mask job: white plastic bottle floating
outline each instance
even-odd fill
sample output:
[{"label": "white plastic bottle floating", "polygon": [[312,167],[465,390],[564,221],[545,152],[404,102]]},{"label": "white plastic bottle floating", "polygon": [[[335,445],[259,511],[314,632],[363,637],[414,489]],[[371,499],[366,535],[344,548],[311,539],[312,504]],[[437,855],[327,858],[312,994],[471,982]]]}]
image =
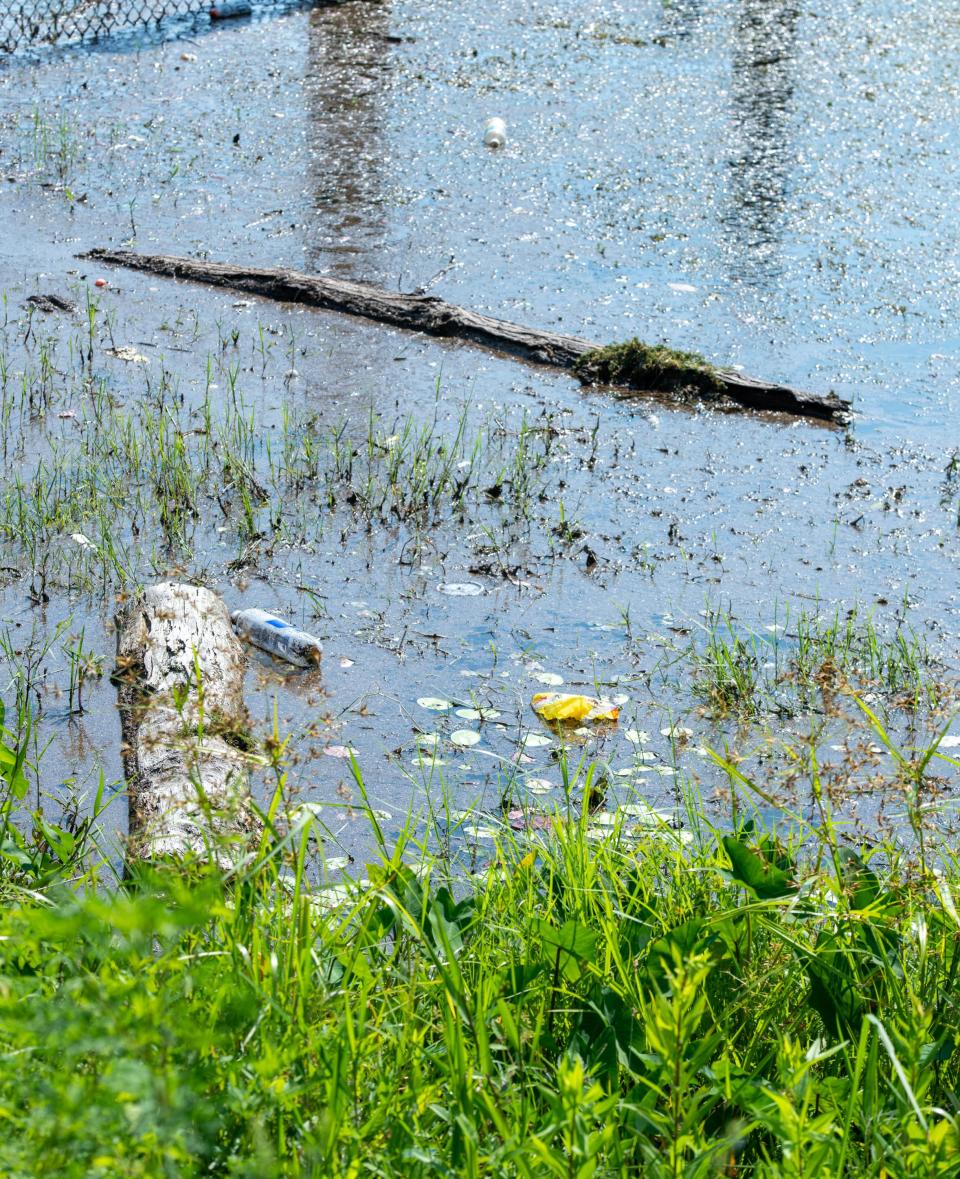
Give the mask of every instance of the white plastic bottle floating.
[{"label": "white plastic bottle floating", "polygon": [[506,143],[507,138],[506,131],[506,125],[503,119],[498,117],[494,117],[487,120],[485,125],[483,141],[486,146],[494,148],[498,148],[503,147]]},{"label": "white plastic bottle floating", "polygon": [[319,665],[322,655],[322,645],[315,637],[267,611],[257,608],[251,608],[234,612],[231,617],[236,632],[254,645],[296,666],[306,667]]}]

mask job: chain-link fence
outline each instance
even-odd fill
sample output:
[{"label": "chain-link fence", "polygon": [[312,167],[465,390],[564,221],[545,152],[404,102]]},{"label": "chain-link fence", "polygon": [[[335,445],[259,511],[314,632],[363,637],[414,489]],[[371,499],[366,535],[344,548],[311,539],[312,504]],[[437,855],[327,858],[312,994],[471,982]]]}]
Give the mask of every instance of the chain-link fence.
[{"label": "chain-link fence", "polygon": [[252,5],[243,0],[185,0],[0,0],[0,57],[26,49],[72,44],[169,25],[175,28],[178,21],[186,24],[209,18],[250,15],[252,11],[294,6],[289,3],[260,0]]}]

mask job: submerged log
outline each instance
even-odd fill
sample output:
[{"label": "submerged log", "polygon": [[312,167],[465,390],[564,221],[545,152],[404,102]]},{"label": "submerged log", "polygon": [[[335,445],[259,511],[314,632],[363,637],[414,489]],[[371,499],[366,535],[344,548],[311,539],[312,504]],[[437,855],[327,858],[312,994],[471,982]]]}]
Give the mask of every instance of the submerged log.
[{"label": "submerged log", "polygon": [[149,588],[123,608],[117,618],[117,680],[123,743],[123,759],[129,799],[129,861],[196,855],[223,863],[236,862],[257,825],[249,804],[249,778],[244,748],[248,726],[242,691],[245,657],[221,598],[205,588],[165,582]]},{"label": "submerged log", "polygon": [[[834,394],[813,394],[709,365],[702,358],[636,342],[603,346],[583,338],[534,329],[475,313],[430,295],[394,293],[366,284],[281,269],[253,268],[165,255],[146,255],[124,250],[95,249],[79,257],[155,274],[229,288],[278,301],[297,303],[354,315],[437,336],[470,342],[535,363],[573,370],[584,383],[603,383],[646,392],[694,393],[698,398],[715,401],[724,399],[753,409],[811,417],[841,424],[849,419],[851,405]],[[620,356],[624,348],[635,350],[629,364],[610,367],[610,353]],[[658,360],[652,366],[643,362],[650,353]]]}]

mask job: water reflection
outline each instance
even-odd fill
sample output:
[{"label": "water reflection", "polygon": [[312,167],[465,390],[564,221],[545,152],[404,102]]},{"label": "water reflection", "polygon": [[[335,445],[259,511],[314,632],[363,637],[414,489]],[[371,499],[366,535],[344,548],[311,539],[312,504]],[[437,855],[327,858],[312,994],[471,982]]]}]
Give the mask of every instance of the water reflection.
[{"label": "water reflection", "polygon": [[385,99],[391,68],[390,5],[384,3],[340,5],[315,9],[311,15],[308,34],[308,61],[304,83],[310,114],[308,128],[311,184],[316,213],[313,231],[307,243],[307,258],[314,267],[355,278],[377,278],[366,260],[382,242],[385,221],[382,164],[384,155]]},{"label": "water reflection", "polygon": [[702,19],[702,0],[671,0],[664,3],[662,18],[662,32],[664,36],[680,40],[690,37],[698,28]]},{"label": "water reflection", "polygon": [[734,124],[730,198],[722,219],[731,234],[732,274],[750,283],[764,283],[780,273],[779,250],[784,207],[788,197],[794,150],[791,141],[791,101],[795,84],[794,72],[799,10],[792,4],[772,3],[768,0],[742,0],[736,24],[731,99]]}]

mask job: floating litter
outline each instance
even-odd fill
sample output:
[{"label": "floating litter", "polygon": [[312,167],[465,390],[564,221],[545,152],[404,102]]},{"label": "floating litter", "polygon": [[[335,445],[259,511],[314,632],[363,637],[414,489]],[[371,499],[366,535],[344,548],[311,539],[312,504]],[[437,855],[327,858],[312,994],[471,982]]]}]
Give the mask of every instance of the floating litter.
[{"label": "floating litter", "polygon": [[506,131],[506,125],[503,119],[498,117],[493,117],[486,120],[484,127],[484,132],[483,141],[486,146],[493,148],[500,148],[504,146],[507,138]]},{"label": "floating litter", "polygon": [[549,672],[542,672],[533,676],[538,682],[548,686],[561,686],[564,682],[563,677],[555,673]]},{"label": "floating litter", "polygon": [[610,700],[577,694],[551,693],[537,693],[532,698],[532,706],[535,712],[544,719],[550,721],[599,721],[604,720],[615,721],[619,715],[619,709]]},{"label": "floating litter", "polygon": [[355,748],[339,745],[331,745],[324,748],[322,751],[325,756],[342,759],[349,759],[356,756],[358,752]]}]

